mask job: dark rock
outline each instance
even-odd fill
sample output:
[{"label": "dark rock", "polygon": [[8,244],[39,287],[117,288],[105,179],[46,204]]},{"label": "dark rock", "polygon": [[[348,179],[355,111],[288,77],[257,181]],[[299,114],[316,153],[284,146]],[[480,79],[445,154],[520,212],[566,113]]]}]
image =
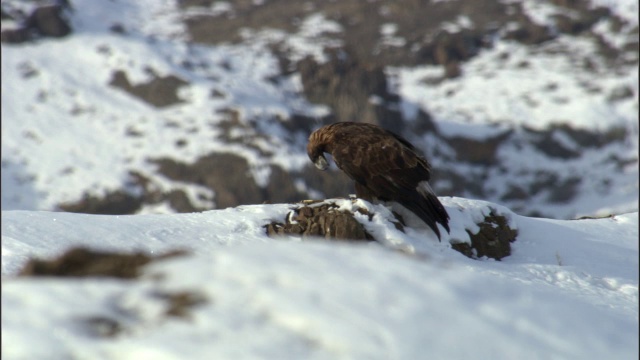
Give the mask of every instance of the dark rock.
[{"label": "dark rock", "polygon": [[[611,12],[608,8],[600,7],[591,8],[590,5],[585,2],[573,1],[565,1],[568,3],[576,3],[560,5],[571,9],[573,12],[573,16],[570,16],[562,14],[555,17],[556,27],[559,32],[572,35],[577,35],[583,32],[590,30],[597,22],[605,20],[611,16]],[[577,7],[579,10],[575,11]]]},{"label": "dark rock", "polygon": [[439,64],[445,67],[445,78],[453,78],[461,75],[460,63],[468,60],[476,55],[482,47],[487,46],[486,35],[485,31],[466,29],[462,31],[454,33],[445,31],[440,33],[429,43],[422,47],[419,51],[420,58],[423,62],[431,64]]},{"label": "dark rock", "polygon": [[264,189],[264,196],[262,200],[270,203],[282,203],[298,201],[306,195],[298,191],[294,185],[294,180],[291,174],[280,167],[280,166],[270,165],[270,172],[271,172],[268,183]]},{"label": "dark rock", "polygon": [[553,126],[549,131],[561,131],[563,132],[581,147],[592,148],[600,148],[606,145],[624,140],[627,135],[627,130],[622,127],[613,127],[605,131],[588,130],[584,129],[574,128],[567,124]]},{"label": "dark rock", "polygon": [[177,96],[177,92],[180,87],[188,85],[186,81],[173,75],[163,76],[154,75],[152,80],[144,84],[132,85],[129,81],[125,72],[120,70],[113,73],[109,85],[119,88],[144,101],[156,107],[161,108],[173,105],[183,101]]},{"label": "dark rock", "polygon": [[634,91],[631,87],[627,86],[621,86],[623,87],[618,87],[612,90],[610,94],[607,98],[607,100],[611,102],[615,102],[631,98],[634,96]]},{"label": "dark rock", "polygon": [[33,29],[43,36],[52,37],[63,37],[69,35],[72,30],[64,16],[62,6],[58,5],[49,5],[36,8],[29,16],[26,20],[24,25],[26,28]]},{"label": "dark rock", "polygon": [[367,98],[372,95],[376,95],[380,97],[384,100],[394,100],[398,98],[388,93],[386,77],[382,68],[371,63],[361,62],[344,52],[333,52],[328,62],[320,64],[311,58],[307,57],[298,64],[302,80],[310,99],[325,103],[328,95],[323,92],[328,91],[334,94],[346,94],[352,91],[356,91],[359,97],[363,97]]},{"label": "dark rock", "polygon": [[570,159],[579,157],[581,153],[575,150],[567,148],[564,144],[556,140],[553,133],[558,133],[565,136],[571,141],[575,142],[577,148],[600,148],[614,142],[622,141],[627,135],[627,131],[623,128],[614,127],[606,131],[597,131],[575,128],[565,124],[551,126],[549,129],[538,130],[527,127],[523,127],[526,142],[532,143],[536,148],[548,156],[565,159]]},{"label": "dark rock", "polygon": [[445,77],[448,78],[454,78],[459,77],[462,73],[459,62],[455,61],[450,61],[445,64]]},{"label": "dark rock", "polygon": [[484,179],[486,178],[486,170],[480,172],[471,177],[463,176],[451,169],[447,168],[442,168],[437,171],[429,182],[437,185],[441,179],[447,184],[446,187],[438,186],[438,190],[437,194],[440,196],[467,196],[475,198],[486,198]]},{"label": "dark rock", "polygon": [[182,190],[174,190],[167,192],[160,191],[153,181],[144,175],[138,172],[133,171],[129,173],[130,179],[127,187],[139,189],[140,197],[139,196],[141,202],[146,205],[153,205],[165,202],[174,210],[181,213],[186,213],[204,211],[209,209],[207,208],[199,208],[193,205],[186,193]]},{"label": "dark rock", "polygon": [[529,141],[539,150],[546,155],[552,157],[564,159],[572,159],[580,156],[580,153],[572,149],[566,147],[563,143],[558,141],[554,136],[554,131],[563,131],[561,130],[545,130],[539,131],[524,127],[524,132],[529,134]]},{"label": "dark rock", "polygon": [[280,123],[284,129],[291,133],[301,132],[307,136],[314,130],[322,126],[330,124],[334,121],[334,116],[327,116],[316,118],[311,117],[300,114],[293,114],[291,117],[285,120],[281,120]]},{"label": "dark rock", "polygon": [[[273,132],[271,125],[282,127],[285,136],[282,140],[287,140],[296,141],[301,139],[295,131],[302,131],[305,137],[309,135],[313,122],[312,118],[301,116],[294,116],[289,119],[284,119],[277,116],[265,118],[242,119],[239,112],[235,109],[224,108],[216,112],[222,117],[215,126],[219,131],[218,138],[229,144],[239,144],[256,152],[265,157],[270,157],[274,155],[271,151],[265,149],[261,144],[265,142],[273,142],[269,134]],[[305,126],[300,123],[306,119],[310,121]],[[310,129],[306,131],[300,130],[306,128]],[[289,133],[284,129],[291,130]]]},{"label": "dark rock", "polygon": [[177,292],[158,292],[154,293],[154,296],[165,301],[167,305],[165,312],[165,315],[169,316],[189,319],[191,316],[191,312],[194,307],[204,304],[208,302],[207,297],[198,292],[188,291],[181,291]]},{"label": "dark rock", "polygon": [[[334,203],[326,203],[318,205],[306,205],[296,208],[289,213],[284,224],[273,222],[265,226],[266,231],[268,236],[289,235],[304,237],[322,237],[329,240],[350,241],[370,241],[374,239],[365,229],[363,225],[354,218],[354,214],[348,211],[340,211]],[[365,210],[360,210],[363,214]]]},{"label": "dark rock", "polygon": [[525,200],[529,198],[528,194],[525,190],[518,186],[513,185],[509,185],[509,186],[506,192],[502,195],[501,199],[506,201],[511,200]]},{"label": "dark rock", "polygon": [[544,171],[539,171],[535,173],[533,182],[529,183],[529,192],[532,196],[537,194],[546,189],[549,189],[555,187],[559,179],[557,174]]},{"label": "dark rock", "polygon": [[174,180],[201,185],[214,191],[216,208],[223,208],[246,204],[256,204],[266,202],[287,202],[296,201],[305,196],[295,188],[293,177],[279,167],[272,165],[270,178],[265,188],[258,186],[250,172],[249,165],[245,158],[231,153],[214,153],[198,159],[194,164],[184,164],[168,158],[153,160],[159,166],[158,173]]},{"label": "dark rock", "polygon": [[[20,16],[20,26],[16,28],[10,28],[2,30],[0,40],[5,43],[21,43],[32,40],[38,36],[49,37],[63,37],[68,35],[73,31],[64,14],[64,10],[69,4],[64,4],[48,5],[37,7],[27,17]],[[3,10],[3,16],[11,16]]]},{"label": "dark rock", "polygon": [[183,163],[167,158],[158,159],[151,161],[158,165],[158,173],[170,179],[184,182],[197,184],[212,189],[215,193],[215,203],[217,208],[223,208],[245,204],[251,204],[260,203],[264,200],[262,190],[256,183],[250,172],[247,160],[240,156],[229,153],[215,153],[202,157],[192,164]]},{"label": "dark rock", "polygon": [[72,248],[60,256],[51,260],[30,259],[20,272],[18,276],[46,276],[69,277],[84,277],[91,276],[114,277],[118,278],[129,279],[138,277],[143,266],[154,261],[187,254],[183,251],[175,251],[157,256],[152,256],[142,253],[137,253],[129,254],[112,252],[98,251],[85,248]]},{"label": "dark rock", "polygon": [[109,317],[101,316],[92,316],[85,318],[81,319],[80,324],[85,328],[87,332],[93,336],[103,338],[112,338],[124,332],[125,328],[124,324],[117,320]]},{"label": "dark rock", "polygon": [[398,133],[402,131],[404,122],[401,113],[397,110],[398,96],[389,92],[387,81],[383,68],[372,63],[362,63],[345,52],[332,52],[328,62],[318,63],[312,58],[308,57],[298,63],[297,68],[300,74],[305,94],[310,101],[328,105],[333,111],[336,121],[355,121],[376,124]]},{"label": "dark rock", "polygon": [[435,134],[439,134],[439,130],[436,126],[431,114],[424,110],[418,108],[416,113],[414,119],[404,119],[407,120],[411,120],[411,127],[404,132],[408,133],[420,135],[431,133]]},{"label": "dark rock", "polygon": [[539,25],[532,21],[528,16],[523,13],[517,16],[517,20],[518,27],[515,29],[507,31],[503,38],[510,40],[514,40],[527,45],[537,45],[555,38],[552,29],[545,26]]},{"label": "dark rock", "polygon": [[167,201],[170,207],[174,210],[180,213],[188,213],[204,211],[209,209],[202,209],[197,207],[192,204],[187,195],[183,190],[174,190],[162,195],[162,199]]},{"label": "dark rock", "polygon": [[123,24],[117,23],[114,24],[109,27],[109,29],[110,31],[117,34],[126,34],[126,29]]},{"label": "dark rock", "polygon": [[[150,161],[158,165],[157,173],[173,180],[198,185],[211,189],[215,195],[213,199],[216,208],[224,208],[246,204],[294,202],[308,196],[296,188],[294,176],[278,166],[270,165],[271,176],[265,187],[258,186],[250,172],[249,165],[245,158],[231,153],[215,153],[202,157],[190,164],[167,158],[156,159]],[[85,196],[81,201],[59,204],[59,210],[82,213],[122,215],[135,213],[141,209],[143,205],[152,205],[165,202],[174,210],[181,213],[205,211],[212,209],[193,202],[184,191],[178,189],[165,192],[160,191],[151,179],[139,172],[131,172],[127,188],[136,188],[136,195],[122,191],[116,191],[103,196]]]},{"label": "dark rock", "polygon": [[343,172],[335,168],[330,168],[324,171],[320,171],[313,165],[308,165],[303,168],[299,174],[299,176],[311,190],[322,192],[324,197],[345,197],[351,194],[355,194],[354,182]]},{"label": "dark rock", "polygon": [[78,213],[116,215],[129,214],[133,214],[142,207],[142,198],[120,190],[117,190],[100,197],[93,195],[85,195],[82,200],[75,202],[71,202],[59,204],[58,208],[63,211]]},{"label": "dark rock", "polygon": [[[127,333],[131,333],[131,327],[144,318],[131,311],[124,312],[119,311],[111,315],[97,315],[78,318],[79,325],[83,327],[86,333],[97,338],[110,339]],[[205,295],[196,291],[185,290],[172,292],[164,291],[154,291],[149,294],[155,301],[160,300],[164,306],[164,314],[160,314],[159,318],[153,319],[163,321],[170,317],[173,318],[180,318],[186,320],[191,320],[193,308],[210,302]],[[119,308],[123,304],[116,303],[114,307]]]},{"label": "dark rock", "polygon": [[[269,2],[268,6],[253,6],[252,2],[244,1],[233,2],[233,17],[226,13],[211,15],[200,14],[193,16],[186,16],[184,22],[192,40],[199,43],[214,44],[225,42],[236,42],[242,40],[238,33],[241,28],[261,29],[265,28],[278,29],[291,32],[295,29],[294,22],[305,15],[305,2],[276,0]],[[208,7],[212,1],[204,0],[183,0],[178,3],[184,9],[191,7]]]},{"label": "dark rock", "polygon": [[[340,39],[343,43],[343,48],[359,59],[367,59],[379,66],[414,65],[425,62],[423,53],[416,50],[424,46],[431,47],[430,34],[440,34],[442,22],[447,21],[454,22],[458,16],[468,16],[476,26],[479,34],[470,36],[475,39],[486,38],[495,31],[496,23],[505,23],[509,18],[506,14],[506,6],[494,0],[475,0],[471,5],[468,1],[444,2],[435,3],[419,0],[402,0],[390,2],[352,0],[334,1],[315,0],[302,2],[293,2],[285,0],[271,0],[268,4],[256,6],[248,2],[234,2],[232,14],[224,13],[216,15],[190,15],[184,16],[185,25],[193,41],[203,43],[237,42],[241,40],[239,33],[241,29],[276,29],[291,33],[296,32],[299,28],[301,20],[314,13],[321,13],[329,19],[340,24],[345,30],[327,37]],[[397,25],[396,36],[404,40],[404,46],[385,45],[381,38],[379,25],[385,23],[393,23]],[[207,7],[208,0],[186,0],[179,3],[183,11],[191,7]],[[476,52],[474,42],[465,41],[456,49],[471,53]],[[468,35],[476,30],[463,29],[464,37],[468,40]],[[425,21],[426,18],[438,21]],[[483,46],[489,42],[483,41]]]},{"label": "dark rock", "polygon": [[511,229],[508,225],[507,220],[504,216],[496,215],[492,213],[488,216],[486,216],[483,222],[479,224],[480,229],[475,235],[467,230],[471,240],[471,245],[464,243],[460,243],[452,244],[452,248],[471,258],[479,258],[486,257],[499,260],[511,254],[511,248],[510,243],[515,241],[518,234],[517,230]]},{"label": "dark rock", "polygon": [[477,140],[464,137],[456,137],[447,139],[448,144],[456,150],[457,158],[458,160],[476,164],[491,165],[496,163],[496,154],[497,150],[510,136],[512,132],[508,131],[499,135],[482,140]]},{"label": "dark rock", "polygon": [[25,28],[17,28],[15,29],[4,29],[0,34],[0,41],[4,43],[14,44],[23,43],[30,40],[32,37],[32,30]]},{"label": "dark rock", "polygon": [[573,199],[578,193],[578,190],[581,183],[581,179],[576,177],[572,177],[563,181],[560,183],[556,183],[554,187],[550,188],[549,193],[548,200],[552,203],[567,203]]}]

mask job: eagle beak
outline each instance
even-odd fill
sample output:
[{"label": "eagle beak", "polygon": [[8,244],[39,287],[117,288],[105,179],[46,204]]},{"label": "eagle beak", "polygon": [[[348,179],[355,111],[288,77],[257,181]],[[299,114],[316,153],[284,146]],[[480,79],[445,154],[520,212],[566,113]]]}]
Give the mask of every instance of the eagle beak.
[{"label": "eagle beak", "polygon": [[314,163],[316,167],[320,170],[324,170],[323,171],[327,169],[329,165],[326,159],[323,155],[320,155],[315,161]]}]

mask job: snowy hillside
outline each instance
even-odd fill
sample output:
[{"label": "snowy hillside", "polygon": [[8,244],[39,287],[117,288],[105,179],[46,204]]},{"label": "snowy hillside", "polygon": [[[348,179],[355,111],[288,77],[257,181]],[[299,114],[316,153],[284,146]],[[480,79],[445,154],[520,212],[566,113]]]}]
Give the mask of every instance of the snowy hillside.
[{"label": "snowy hillside", "polygon": [[[2,359],[33,359],[638,359],[638,270],[638,102],[638,0],[599,0],[311,1],[116,0],[2,0]],[[347,197],[353,190],[351,181],[338,171],[318,172],[304,153],[308,136],[316,127],[338,121],[358,121],[378,124],[402,134],[426,154],[434,169],[432,184],[450,214],[452,231],[439,242],[424,230],[396,227],[389,209],[357,200],[335,200],[332,204],[351,214],[375,241],[353,243],[268,236],[269,224],[290,222],[293,203],[308,199]],[[130,279],[91,276],[79,278],[18,275],[31,258],[55,259],[76,246],[152,261]],[[500,260],[467,258],[454,248],[470,243],[488,214],[499,215],[517,235],[508,255]],[[186,250],[188,254],[156,259],[173,250]],[[583,216],[604,216],[597,219],[565,220]]]},{"label": "snowy hillside", "polygon": [[66,36],[54,37],[19,31],[34,9],[54,2],[11,0],[2,1],[2,210],[55,210],[109,214],[192,212],[239,205],[344,196],[353,191],[347,177],[336,172],[321,175],[311,167],[303,150],[309,133],[322,124],[345,120],[377,123],[400,132],[425,152],[435,168],[433,185],[438,194],[488,200],[508,206],[519,214],[564,218],[621,213],[638,210],[638,1],[472,1],[322,1],[292,2],[281,0],[242,2],[208,1],[111,1],[71,0],[62,13],[71,30]]},{"label": "snowy hillside", "polygon": [[[376,230],[378,242],[354,243],[267,238],[263,227],[272,220],[283,221],[291,205],[251,205],[192,214],[115,216],[23,211],[2,211],[2,359],[345,359],[637,359],[638,354],[638,212],[608,218],[570,221],[527,218],[502,210],[519,231],[511,256],[498,261],[468,259],[452,249],[446,240],[440,243],[417,230],[403,234],[380,218],[381,206],[366,205],[376,214],[371,221],[359,219]],[[137,251],[156,256],[179,248],[191,253],[147,264],[141,276],[130,280],[111,278],[15,277],[30,256],[49,260],[74,246],[127,253]],[[452,218],[452,229],[459,230],[465,221],[481,216],[490,204],[455,198],[441,198]]]}]

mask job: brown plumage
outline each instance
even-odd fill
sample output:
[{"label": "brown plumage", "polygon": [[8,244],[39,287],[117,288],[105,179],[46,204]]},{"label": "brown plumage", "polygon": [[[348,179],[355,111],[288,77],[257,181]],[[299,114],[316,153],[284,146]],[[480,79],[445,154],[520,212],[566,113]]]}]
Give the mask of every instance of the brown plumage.
[{"label": "brown plumage", "polygon": [[356,196],[369,201],[377,201],[395,202],[403,206],[415,214],[431,228],[440,240],[440,232],[437,226],[439,222],[449,233],[448,214],[429,185],[431,167],[426,159],[418,153],[413,145],[401,137],[380,127],[366,123],[340,122],[322,127],[311,134],[307,147],[308,156],[320,170],[325,170],[329,165],[323,153],[330,154],[339,168],[355,181]]}]

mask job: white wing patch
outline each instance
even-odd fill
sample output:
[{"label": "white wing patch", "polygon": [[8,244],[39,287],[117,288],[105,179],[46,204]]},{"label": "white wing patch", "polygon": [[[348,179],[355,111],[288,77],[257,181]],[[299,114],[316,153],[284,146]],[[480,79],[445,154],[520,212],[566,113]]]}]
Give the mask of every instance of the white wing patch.
[{"label": "white wing patch", "polygon": [[418,229],[430,229],[428,225],[419,217],[413,212],[402,205],[396,202],[390,201],[392,202],[385,202],[385,205],[389,206],[392,210],[396,212],[403,218],[405,225],[411,228]]}]

